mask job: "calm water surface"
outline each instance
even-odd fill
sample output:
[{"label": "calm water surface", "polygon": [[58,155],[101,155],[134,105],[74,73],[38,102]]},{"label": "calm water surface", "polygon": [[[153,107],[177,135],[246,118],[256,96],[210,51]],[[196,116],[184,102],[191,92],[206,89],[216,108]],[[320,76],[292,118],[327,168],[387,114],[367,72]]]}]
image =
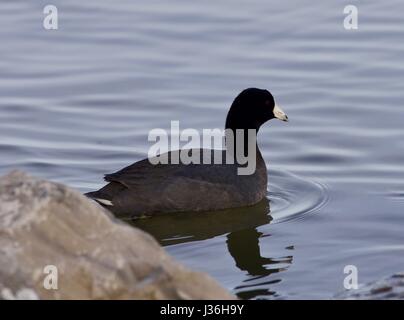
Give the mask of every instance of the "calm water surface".
[{"label": "calm water surface", "polygon": [[[359,271],[359,282],[364,283],[404,269],[404,41],[404,1],[293,1],[283,2],[226,0],[197,2],[175,0],[171,1],[51,1],[59,10],[59,31],[45,31],[42,26],[42,11],[47,1],[3,0],[0,5],[0,174],[19,168],[38,176],[67,184],[84,192],[103,186],[102,175],[145,157],[151,144],[146,138],[152,128],[169,128],[171,120],[179,120],[183,128],[222,128],[228,108],[236,94],[244,88],[254,86],[270,89],[292,120],[287,124],[273,121],[263,128],[259,136],[259,143],[269,169],[268,199],[252,208],[195,215],[182,214],[138,221],[137,225],[151,232],[171,254],[188,266],[208,273],[241,298],[256,299],[329,298],[343,289],[344,265],[356,265]],[[343,7],[353,3],[359,8],[359,30],[349,32],[343,28]]]}]

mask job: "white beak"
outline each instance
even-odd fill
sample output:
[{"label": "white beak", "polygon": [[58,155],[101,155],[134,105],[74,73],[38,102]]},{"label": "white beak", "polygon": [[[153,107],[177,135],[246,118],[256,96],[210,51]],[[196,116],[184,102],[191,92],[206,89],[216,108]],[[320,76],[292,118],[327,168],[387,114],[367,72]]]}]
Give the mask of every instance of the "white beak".
[{"label": "white beak", "polygon": [[275,104],[273,111],[274,117],[280,120],[288,122],[288,117],[284,111],[277,105]]}]

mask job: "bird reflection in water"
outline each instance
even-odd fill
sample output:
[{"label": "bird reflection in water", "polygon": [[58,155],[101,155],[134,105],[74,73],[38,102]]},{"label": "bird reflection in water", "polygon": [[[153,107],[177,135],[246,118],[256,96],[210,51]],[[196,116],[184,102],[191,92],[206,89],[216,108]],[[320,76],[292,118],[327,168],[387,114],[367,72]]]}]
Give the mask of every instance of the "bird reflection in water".
[{"label": "bird reflection in water", "polygon": [[[235,261],[236,266],[247,274],[247,279],[240,285],[235,288],[235,293],[242,299],[264,298],[270,296],[276,296],[276,292],[270,290],[269,285],[282,281],[278,279],[268,280],[267,276],[286,270],[292,262],[293,256],[289,255],[281,257],[262,257],[258,239],[269,236],[258,231],[257,227],[271,223],[272,218],[270,212],[269,200],[265,198],[255,206],[210,212],[196,214],[190,213],[167,214],[150,218],[131,221],[131,224],[153,235],[163,246],[200,241],[227,234],[226,241],[228,251]],[[291,250],[293,246],[285,248]]]}]

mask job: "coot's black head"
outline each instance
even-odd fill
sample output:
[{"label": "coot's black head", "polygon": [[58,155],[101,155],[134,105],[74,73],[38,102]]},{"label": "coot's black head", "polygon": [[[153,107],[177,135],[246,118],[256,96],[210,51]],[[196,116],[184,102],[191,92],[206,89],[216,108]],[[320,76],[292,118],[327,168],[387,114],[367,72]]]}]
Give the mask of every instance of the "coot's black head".
[{"label": "coot's black head", "polygon": [[259,130],[260,126],[270,119],[276,118],[283,121],[288,121],[288,117],[279,106],[277,106],[271,93],[267,90],[255,88],[249,88],[242,91],[236,98],[232,104],[226,119],[226,129],[254,129]]}]

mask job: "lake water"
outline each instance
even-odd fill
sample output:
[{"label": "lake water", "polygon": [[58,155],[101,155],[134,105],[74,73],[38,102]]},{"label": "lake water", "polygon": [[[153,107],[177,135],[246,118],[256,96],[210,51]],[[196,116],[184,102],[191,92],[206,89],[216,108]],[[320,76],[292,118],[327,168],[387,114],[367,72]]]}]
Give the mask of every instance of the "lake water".
[{"label": "lake water", "polygon": [[[151,232],[166,248],[169,253],[188,266],[208,273],[224,286],[242,298],[259,299],[330,298],[343,289],[344,266],[357,266],[359,283],[365,283],[404,269],[404,36],[403,1],[318,1],[296,0],[281,2],[228,0],[195,2],[181,0],[165,1],[77,1],[52,0],[59,10],[59,30],[47,31],[42,27],[44,1],[3,0],[0,5],[0,175],[18,167],[37,176],[67,184],[84,192],[103,186],[102,176],[145,157],[151,144],[147,139],[148,132],[155,128],[170,128],[170,120],[179,120],[182,128],[222,128],[228,108],[238,92],[247,87],[268,88],[289,115],[290,122],[271,121],[261,129],[258,140],[269,170],[268,200],[252,208],[194,215],[182,214],[138,221],[137,225]],[[357,5],[359,12],[359,30],[345,30],[343,8],[349,4]]]}]

